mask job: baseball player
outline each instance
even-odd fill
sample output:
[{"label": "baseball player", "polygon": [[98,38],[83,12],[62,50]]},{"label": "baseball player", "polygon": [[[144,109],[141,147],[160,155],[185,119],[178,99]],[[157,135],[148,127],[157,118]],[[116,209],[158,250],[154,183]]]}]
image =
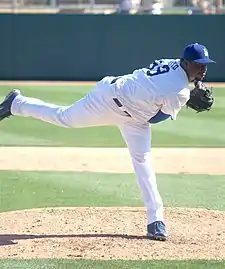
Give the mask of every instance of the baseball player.
[{"label": "baseball player", "polygon": [[[178,113],[184,105],[188,105],[193,108],[198,107],[200,111],[210,110],[214,98],[203,88],[203,83],[195,83],[196,88],[191,91],[189,89],[189,82],[202,81],[206,74],[207,68],[207,64],[214,62],[209,57],[208,51],[205,46],[197,43],[188,45],[184,50],[181,59],[166,59],[156,60],[147,67],[135,70],[131,74],[127,74],[119,77],[108,76],[99,81],[94,88],[83,98],[69,106],[61,106],[44,102],[38,99],[23,96],[19,89],[14,89],[8,94],[0,105],[0,121],[10,116],[32,117],[36,119],[66,128],[79,128],[93,126],[113,125],[118,127],[127,146],[131,157],[138,184],[140,188],[147,211],[147,235],[150,239],[161,240],[166,240],[168,234],[165,224],[163,213],[163,203],[157,185],[155,173],[150,160],[151,136],[151,125],[160,123],[168,119],[175,120]],[[197,95],[196,89],[201,93]],[[189,93],[194,92],[193,96]]]}]

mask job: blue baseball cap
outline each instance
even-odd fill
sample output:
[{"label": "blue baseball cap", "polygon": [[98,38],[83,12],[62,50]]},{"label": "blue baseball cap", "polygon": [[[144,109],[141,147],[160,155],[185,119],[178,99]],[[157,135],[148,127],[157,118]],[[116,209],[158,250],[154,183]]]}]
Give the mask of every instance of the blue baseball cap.
[{"label": "blue baseball cap", "polygon": [[189,44],[189,45],[185,47],[182,58],[189,61],[196,62],[202,64],[217,63],[209,58],[209,54],[207,48],[201,44],[197,43],[192,43],[194,44]]}]

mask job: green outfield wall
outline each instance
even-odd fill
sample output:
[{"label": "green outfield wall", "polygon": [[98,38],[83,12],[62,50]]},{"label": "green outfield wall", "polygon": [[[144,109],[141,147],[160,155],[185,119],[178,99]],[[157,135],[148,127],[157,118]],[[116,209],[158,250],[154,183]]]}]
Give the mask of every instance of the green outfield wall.
[{"label": "green outfield wall", "polygon": [[98,80],[107,75],[115,75],[128,73],[137,68],[147,65],[156,58],[180,57],[184,46],[192,42],[201,42],[207,46],[213,59],[217,61],[217,65],[211,65],[208,72],[207,81],[225,81],[225,16],[221,15],[204,16],[200,15],[193,16],[175,15],[156,16],[150,15],[71,15],[62,14],[52,15],[39,14],[35,15],[25,14],[14,15],[10,14],[0,14],[0,34],[1,38],[0,45],[0,80]]}]

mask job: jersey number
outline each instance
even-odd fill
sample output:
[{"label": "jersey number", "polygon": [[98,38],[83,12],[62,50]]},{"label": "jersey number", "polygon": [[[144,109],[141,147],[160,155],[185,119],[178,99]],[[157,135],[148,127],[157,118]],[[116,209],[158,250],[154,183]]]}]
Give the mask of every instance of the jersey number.
[{"label": "jersey number", "polygon": [[153,76],[166,73],[169,72],[170,69],[168,65],[162,65],[163,61],[159,60],[161,61],[154,61],[150,66],[148,69],[147,74],[149,76]]}]

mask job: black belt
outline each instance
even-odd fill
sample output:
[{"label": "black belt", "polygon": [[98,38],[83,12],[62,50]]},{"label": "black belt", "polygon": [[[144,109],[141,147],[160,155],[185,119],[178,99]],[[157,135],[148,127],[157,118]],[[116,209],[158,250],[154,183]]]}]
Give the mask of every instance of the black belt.
[{"label": "black belt", "polygon": [[[113,100],[116,104],[117,106],[121,108],[122,106],[123,108],[123,106],[120,101],[116,98],[113,98]],[[113,84],[121,77],[118,77],[114,78],[111,82],[111,84]],[[130,117],[132,116],[126,111],[122,111]]]},{"label": "black belt", "polygon": [[116,77],[112,80],[110,84],[114,84],[120,77],[121,79],[121,76],[117,76],[119,77]]},{"label": "black belt", "polygon": [[[122,106],[123,108],[123,106],[120,101],[116,98],[113,98],[114,103],[115,102],[117,106],[121,108]],[[130,117],[132,116],[126,111],[122,111]]]}]

